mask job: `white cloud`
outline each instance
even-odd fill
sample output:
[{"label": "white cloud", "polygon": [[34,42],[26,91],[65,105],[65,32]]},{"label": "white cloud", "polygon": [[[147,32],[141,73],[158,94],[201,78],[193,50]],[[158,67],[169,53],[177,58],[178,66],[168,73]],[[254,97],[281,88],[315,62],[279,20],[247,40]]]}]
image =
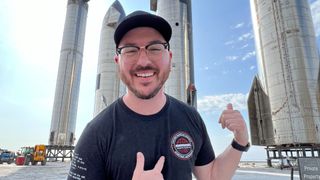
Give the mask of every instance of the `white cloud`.
[{"label": "white cloud", "polygon": [[231,41],[228,41],[224,43],[226,46],[229,45],[231,45],[235,43],[232,39]]},{"label": "white cloud", "polygon": [[244,61],[256,55],[256,53],[254,49],[253,51],[249,52],[246,53],[243,57],[235,56],[226,56],[225,59],[229,61],[235,61],[239,59],[240,57],[242,61]]},{"label": "white cloud", "polygon": [[238,59],[238,56],[226,56],[225,59],[229,61],[234,61]]},{"label": "white cloud", "polygon": [[238,41],[242,41],[250,39],[253,39],[254,37],[254,36],[252,32],[247,32],[249,33],[242,34],[239,38],[238,36]]},{"label": "white cloud", "polygon": [[317,36],[319,36],[320,34],[320,1],[318,0],[316,1],[312,3],[311,2],[310,8],[311,6],[311,11],[313,19],[316,35]]},{"label": "white cloud", "polygon": [[242,22],[240,23],[239,23],[233,27],[233,29],[237,29],[243,27],[244,25],[244,23]]},{"label": "white cloud", "polygon": [[249,46],[249,44],[246,44],[244,45],[239,49],[243,49]]},{"label": "white cloud", "polygon": [[254,51],[250,52],[249,52],[242,57],[242,59],[243,61],[256,55],[256,52]]},{"label": "white cloud", "polygon": [[250,70],[254,70],[255,68],[255,66],[253,64],[251,67],[250,65]]},{"label": "white cloud", "polygon": [[220,113],[224,110],[225,110],[228,103],[232,103],[233,104],[233,108],[240,111],[242,110],[246,110],[247,108],[247,94],[237,93],[235,94],[226,94],[220,95],[206,96],[198,100],[198,107],[199,111],[206,113]]}]

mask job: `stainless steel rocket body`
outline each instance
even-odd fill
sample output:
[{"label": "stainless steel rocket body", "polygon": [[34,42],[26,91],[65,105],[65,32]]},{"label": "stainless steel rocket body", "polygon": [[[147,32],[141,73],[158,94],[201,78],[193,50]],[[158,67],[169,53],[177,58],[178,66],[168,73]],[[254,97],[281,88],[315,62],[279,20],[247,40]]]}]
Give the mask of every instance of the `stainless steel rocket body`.
[{"label": "stainless steel rocket body", "polygon": [[257,145],[276,145],[299,144],[319,144],[320,139],[319,86],[319,56],[317,48],[315,34],[308,0],[251,0],[251,8],[255,37],[258,62],[259,75],[255,80],[248,98],[249,114],[252,142]]},{"label": "stainless steel rocket body", "polygon": [[119,1],[115,1],[108,10],[104,17],[102,26],[101,30],[99,51],[98,66],[97,70],[96,89],[95,99],[94,116],[95,116],[114,101],[118,98],[125,93],[125,86],[120,79],[118,73],[118,69],[116,63],[114,62],[115,50],[116,49],[113,38],[114,33],[116,27],[118,23],[125,15],[125,13]]},{"label": "stainless steel rocket body", "polygon": [[[184,102],[188,102],[188,93],[187,91],[190,84],[194,85],[193,60],[192,22],[191,5],[191,0],[151,0],[151,8],[160,16],[164,18],[168,21],[172,28],[172,36],[170,42],[170,48],[173,53],[172,64],[170,75],[165,85],[165,92],[174,97]],[[196,107],[196,99],[194,99],[195,105]]]},{"label": "stainless steel rocket body", "polygon": [[77,112],[78,101],[81,72],[83,53],[85,35],[85,31],[88,8],[87,0],[68,0],[66,17],[61,49],[55,96],[53,108],[51,125],[49,143],[51,145],[73,145],[74,141]]}]

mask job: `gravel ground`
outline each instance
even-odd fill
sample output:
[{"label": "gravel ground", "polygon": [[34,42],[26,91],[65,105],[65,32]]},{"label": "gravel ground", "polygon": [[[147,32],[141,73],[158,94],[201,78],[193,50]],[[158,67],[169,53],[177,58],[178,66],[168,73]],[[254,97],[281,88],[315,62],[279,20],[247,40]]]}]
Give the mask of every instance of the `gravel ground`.
[{"label": "gravel ground", "polygon": [[0,180],[14,180],[18,179],[31,180],[61,180],[66,179],[70,165],[70,162],[47,162],[45,166],[42,166],[39,164],[35,166],[29,165],[31,166],[17,166],[14,164],[7,165],[6,163],[0,165]]},{"label": "gravel ground", "polygon": [[[39,164],[35,166],[29,165],[31,166],[17,166],[14,164],[7,165],[6,163],[0,165],[0,180],[15,180],[19,179],[28,180],[65,180],[67,176],[70,165],[70,162],[48,162],[44,167]],[[290,180],[290,170],[286,169],[282,170],[274,168],[268,168],[265,163],[242,163],[236,173],[232,180]],[[294,171],[294,180],[299,180],[298,172]]]}]

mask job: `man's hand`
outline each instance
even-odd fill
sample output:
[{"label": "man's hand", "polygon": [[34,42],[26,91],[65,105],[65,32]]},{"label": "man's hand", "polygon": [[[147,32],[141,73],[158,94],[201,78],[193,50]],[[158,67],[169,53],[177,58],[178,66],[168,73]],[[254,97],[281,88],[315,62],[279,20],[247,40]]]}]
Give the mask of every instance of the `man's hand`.
[{"label": "man's hand", "polygon": [[223,111],[219,119],[219,123],[221,124],[222,128],[226,128],[230,130],[231,131],[233,131],[235,140],[240,144],[244,146],[246,146],[248,143],[248,134],[246,125],[244,120],[241,114],[238,110],[233,110],[233,107],[231,103],[230,102],[227,106],[227,109]]},{"label": "man's hand", "polygon": [[165,159],[164,156],[161,156],[160,158],[153,169],[145,171],[144,168],[144,163],[145,161],[143,153],[139,152],[137,154],[137,160],[135,169],[133,175],[132,180],[163,180],[163,176],[161,172],[162,171]]}]

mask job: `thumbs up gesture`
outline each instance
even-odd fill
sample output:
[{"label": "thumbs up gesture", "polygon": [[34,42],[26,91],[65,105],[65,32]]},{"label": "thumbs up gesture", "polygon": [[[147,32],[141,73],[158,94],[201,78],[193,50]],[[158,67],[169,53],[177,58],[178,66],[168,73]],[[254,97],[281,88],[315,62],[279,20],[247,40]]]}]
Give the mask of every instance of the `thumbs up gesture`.
[{"label": "thumbs up gesture", "polygon": [[238,110],[233,110],[233,107],[231,103],[230,102],[227,106],[226,110],[223,111],[219,119],[219,122],[224,130],[225,127],[234,133],[234,139],[240,144],[244,146],[248,144],[248,134],[246,125],[244,120],[241,114]]},{"label": "thumbs up gesture", "polygon": [[137,154],[137,160],[135,169],[133,175],[132,180],[151,180],[149,179],[156,180],[163,180],[163,176],[161,172],[163,168],[165,159],[164,156],[161,156],[153,169],[145,171],[144,168],[144,163],[145,161],[143,153],[139,152]]}]

